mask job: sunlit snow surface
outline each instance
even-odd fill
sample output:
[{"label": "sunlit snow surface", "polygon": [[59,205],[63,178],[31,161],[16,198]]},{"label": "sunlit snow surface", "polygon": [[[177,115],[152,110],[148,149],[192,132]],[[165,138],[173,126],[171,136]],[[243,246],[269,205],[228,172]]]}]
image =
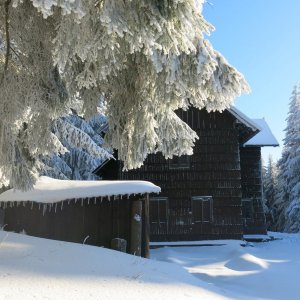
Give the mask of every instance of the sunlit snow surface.
[{"label": "sunlit snow surface", "polygon": [[[158,260],[175,263],[181,266],[200,280],[225,290],[229,290],[243,296],[244,297],[236,299],[286,299],[293,300],[300,299],[300,281],[299,277],[300,267],[300,234],[290,234],[270,233],[271,235],[281,239],[263,243],[252,243],[245,247],[240,247],[241,241],[221,241],[227,245],[222,246],[186,247],[168,247],[152,250],[152,258]],[[220,243],[219,240],[214,243]]]},{"label": "sunlit snow surface", "polygon": [[0,299],[11,300],[44,299],[59,300],[63,299],[82,300],[145,300],[224,299],[231,299],[231,294],[212,286],[204,281],[200,281],[178,265],[145,259],[115,251],[93,246],[49,240],[0,231]]},{"label": "sunlit snow surface", "polygon": [[219,246],[169,247],[151,250],[152,259],[148,260],[102,248],[84,245],[41,239],[18,234],[0,231],[0,299],[68,299],[133,300],[204,299],[283,299],[294,300],[299,299],[300,289],[299,273],[300,269],[300,234],[275,234],[283,240],[277,240],[265,243],[252,243],[253,247],[240,247],[241,241],[216,241],[225,245]]}]

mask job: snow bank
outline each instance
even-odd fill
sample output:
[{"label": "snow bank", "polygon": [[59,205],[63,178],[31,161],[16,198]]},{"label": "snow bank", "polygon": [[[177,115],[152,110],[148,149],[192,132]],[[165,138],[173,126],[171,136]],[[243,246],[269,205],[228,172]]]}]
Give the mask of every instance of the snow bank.
[{"label": "snow bank", "polygon": [[48,177],[42,176],[39,179],[32,190],[24,192],[11,189],[5,192],[0,195],[0,202],[25,201],[30,201],[42,203],[53,203],[69,199],[110,196],[121,195],[143,194],[150,193],[159,193],[161,188],[149,182],[143,181],[86,181],[64,180],[53,179]]},{"label": "snow bank", "polygon": [[194,277],[181,267],[177,265],[146,259],[103,248],[37,238],[28,236],[0,231],[0,299],[19,300],[46,299],[55,300],[59,299],[70,300],[93,300],[97,299],[106,300],[165,300],[169,299],[176,300],[190,300],[195,299],[218,300],[233,299],[231,292],[228,297],[226,292]]}]

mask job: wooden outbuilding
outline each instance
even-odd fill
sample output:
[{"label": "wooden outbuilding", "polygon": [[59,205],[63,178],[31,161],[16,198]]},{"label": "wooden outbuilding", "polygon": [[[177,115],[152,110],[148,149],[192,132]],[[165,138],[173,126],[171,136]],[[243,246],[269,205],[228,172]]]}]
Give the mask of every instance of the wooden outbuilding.
[{"label": "wooden outbuilding", "polygon": [[24,232],[29,235],[39,237],[113,248],[115,248],[119,241],[127,240],[126,252],[147,257],[149,253],[149,207],[149,193],[160,193],[160,188],[148,182],[138,181],[79,181],[57,180],[42,176],[31,191],[25,192],[9,190],[0,195],[0,222],[6,231]]},{"label": "wooden outbuilding", "polygon": [[[159,153],[148,156],[143,166],[139,169],[123,173],[120,166],[118,178],[134,180],[148,180],[161,187],[162,191],[159,196],[150,197],[150,221],[151,241],[172,241],[218,239],[241,239],[244,234],[266,234],[266,228],[262,202],[261,159],[261,147],[265,145],[275,146],[279,144],[270,131],[266,123],[262,120],[263,126],[254,120],[250,119],[234,107],[222,112],[213,112],[209,113],[205,110],[199,110],[193,107],[186,111],[178,111],[179,117],[187,123],[197,134],[199,138],[195,144],[193,155],[177,157],[167,160]],[[104,165],[95,170],[98,175],[105,175],[107,171]],[[261,139],[255,139],[258,135]]]}]

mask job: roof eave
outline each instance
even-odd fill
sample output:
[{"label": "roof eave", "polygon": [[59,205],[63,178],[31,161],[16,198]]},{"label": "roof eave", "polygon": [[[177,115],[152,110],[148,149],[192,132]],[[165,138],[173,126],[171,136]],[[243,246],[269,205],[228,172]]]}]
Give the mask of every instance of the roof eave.
[{"label": "roof eave", "polygon": [[253,132],[257,133],[262,130],[261,129],[258,125],[249,118],[235,107],[233,106],[229,107],[231,108],[227,108],[227,111],[230,113],[238,120],[242,123],[246,125],[247,127],[251,128]]}]

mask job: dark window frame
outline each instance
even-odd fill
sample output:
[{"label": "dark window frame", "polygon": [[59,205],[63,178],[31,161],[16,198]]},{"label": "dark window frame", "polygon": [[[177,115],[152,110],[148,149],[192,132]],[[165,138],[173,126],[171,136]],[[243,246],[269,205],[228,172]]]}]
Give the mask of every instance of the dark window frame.
[{"label": "dark window frame", "polygon": [[[194,223],[213,223],[214,219],[213,212],[213,197],[211,196],[192,196],[191,198],[192,214],[193,212]],[[201,219],[199,218],[196,219],[197,216],[195,216],[194,211],[195,201],[201,201],[201,206],[202,212]],[[209,219],[205,218],[204,217],[204,205],[203,205],[205,202],[209,202]]]},{"label": "dark window frame", "polygon": [[[151,202],[155,202],[154,201],[159,203],[160,201],[167,201],[165,202],[166,212],[165,219],[164,221],[160,221],[160,215],[158,212],[157,217],[157,221],[152,222],[150,223],[157,224],[168,224],[168,197],[158,196],[156,197],[151,197],[149,198],[150,210],[151,208]],[[159,204],[158,205],[158,210],[159,208]]]}]

